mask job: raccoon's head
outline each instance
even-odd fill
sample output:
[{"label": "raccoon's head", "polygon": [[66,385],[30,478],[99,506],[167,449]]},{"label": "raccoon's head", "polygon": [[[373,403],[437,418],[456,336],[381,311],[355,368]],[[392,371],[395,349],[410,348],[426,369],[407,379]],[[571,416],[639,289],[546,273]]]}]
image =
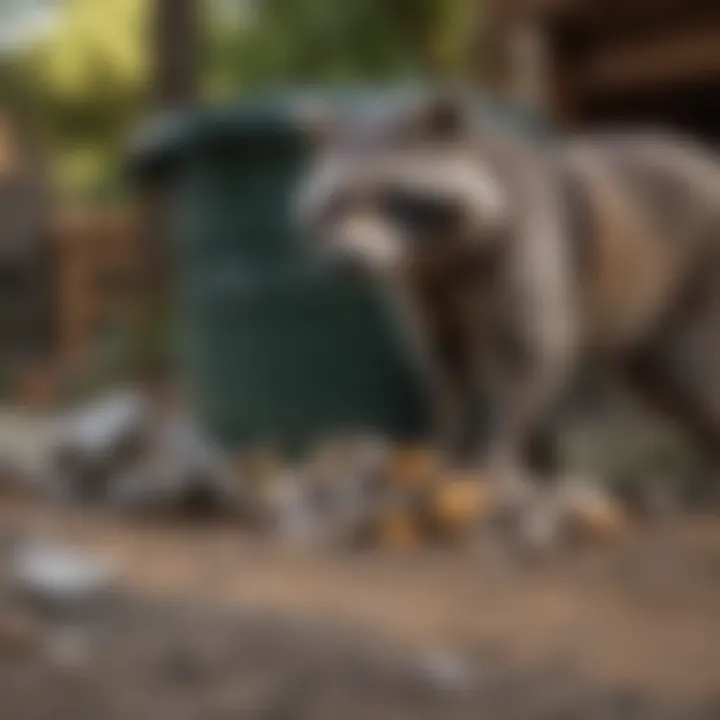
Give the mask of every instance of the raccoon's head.
[{"label": "raccoon's head", "polygon": [[507,199],[501,182],[490,163],[482,159],[471,111],[456,99],[445,97],[384,114],[369,114],[344,119],[326,133],[313,165],[301,188],[297,207],[302,227],[325,257],[375,272],[402,270],[415,263],[430,263],[451,256],[457,258],[486,247],[499,235],[508,218]]}]

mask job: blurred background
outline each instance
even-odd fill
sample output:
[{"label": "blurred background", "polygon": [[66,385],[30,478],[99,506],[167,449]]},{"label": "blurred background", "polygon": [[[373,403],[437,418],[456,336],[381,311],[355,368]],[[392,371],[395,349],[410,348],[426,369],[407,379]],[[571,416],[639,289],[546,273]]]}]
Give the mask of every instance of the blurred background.
[{"label": "blurred background", "polygon": [[[565,499],[577,543],[539,562],[533,552],[503,549],[492,527],[468,535],[466,526],[488,511],[484,492],[455,479],[424,443],[427,409],[401,349],[365,290],[316,276],[292,246],[287,203],[309,149],[295,134],[296,95],[390,92],[431,81],[460,81],[503,121],[532,134],[559,134],[616,124],[676,128],[714,146],[720,133],[720,7],[711,0],[0,0],[0,694],[8,720],[50,718],[293,718],[297,717],[720,718],[720,650],[716,606],[720,582],[720,526],[705,513],[687,515],[681,485],[696,470],[682,438],[662,421],[640,419],[621,392],[593,427],[592,442],[580,430],[569,451],[580,470],[598,471],[610,484],[575,486]],[[284,449],[319,445],[303,466],[286,464]],[[559,520],[542,516],[531,542],[545,544]],[[448,495],[437,490],[438,479],[450,479]],[[329,429],[345,435],[323,445]],[[255,455],[239,457],[249,442]]]},{"label": "blurred background", "polygon": [[385,84],[425,78],[461,78],[507,102],[572,129],[613,122],[671,125],[713,141],[718,125],[718,51],[715,10],[711,2],[612,2],[541,0],[536,2],[400,1],[350,0],[339,7],[324,0],[207,0],[168,2],[113,0],[100,4],[81,0],[5,0],[0,7],[0,73],[3,284],[1,388],[4,396],[45,396],[70,383],[69,376],[97,377],[82,363],[111,363],[111,335],[119,352],[118,319],[126,315],[147,268],[152,243],[140,241],[136,203],[129,201],[125,164],[129,134],[154,111],[206,104],[235,103],[247,94],[273,88],[310,85]]}]

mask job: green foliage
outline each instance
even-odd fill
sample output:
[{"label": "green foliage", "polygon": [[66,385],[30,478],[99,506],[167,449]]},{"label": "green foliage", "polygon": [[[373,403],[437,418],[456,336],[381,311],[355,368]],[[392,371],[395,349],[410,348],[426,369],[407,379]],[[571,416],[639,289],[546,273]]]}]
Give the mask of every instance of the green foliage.
[{"label": "green foliage", "polygon": [[145,0],[65,0],[65,13],[56,33],[38,48],[31,59],[33,71],[42,85],[42,93],[52,108],[50,134],[59,150],[57,168],[60,184],[70,189],[83,189],[107,179],[107,168],[118,157],[126,131],[140,115],[145,100],[147,81],[147,49],[145,41]]},{"label": "green foliage", "polygon": [[140,115],[146,98],[148,55],[145,27],[147,0],[63,0],[59,3],[57,18],[52,28],[23,51],[4,56],[0,62],[0,102],[13,108],[16,113],[26,117],[40,132],[50,153],[54,175],[60,191],[83,192],[109,181],[128,128]]},{"label": "green foliage", "polygon": [[99,104],[95,96],[99,92],[103,100],[115,95],[125,97],[136,94],[143,89],[147,71],[147,52],[144,29],[146,0],[64,0],[64,9],[55,32],[34,51],[35,68],[53,97],[67,104]]},{"label": "green foliage", "polygon": [[[208,94],[215,98],[231,98],[246,90],[270,86],[314,83],[379,82],[428,74],[457,75],[468,69],[467,58],[480,0],[197,0],[207,19],[202,74]],[[41,127],[47,141],[60,190],[85,193],[112,184],[126,133],[142,115],[146,106],[151,50],[147,22],[153,0],[58,0],[57,21],[24,52],[0,56],[0,106],[9,105]],[[0,22],[8,15],[7,0],[0,0]],[[8,7],[26,7],[27,0],[12,0]]]},{"label": "green foliage", "polygon": [[566,459],[571,469],[580,472],[592,472],[619,489],[627,488],[647,480],[691,476],[695,457],[687,438],[675,428],[644,415],[628,417],[614,417],[611,426],[605,426],[601,423],[592,426],[589,432],[576,432],[566,439]]},{"label": "green foliage", "polygon": [[[250,1],[210,0],[215,11],[211,19],[207,74],[212,92],[221,94],[250,87],[298,83],[355,81],[368,82],[428,74],[456,74],[465,68],[474,13],[479,4],[476,0],[347,0],[278,0]],[[228,8],[245,9],[232,15],[233,22],[228,22]]]}]

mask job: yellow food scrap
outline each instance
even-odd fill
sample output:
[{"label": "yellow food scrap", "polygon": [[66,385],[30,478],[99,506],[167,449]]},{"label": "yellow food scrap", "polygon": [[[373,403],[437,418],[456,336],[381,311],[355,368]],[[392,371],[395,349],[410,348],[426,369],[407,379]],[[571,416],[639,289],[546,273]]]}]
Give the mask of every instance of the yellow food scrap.
[{"label": "yellow food scrap", "polygon": [[469,525],[485,517],[491,512],[493,504],[493,495],[489,484],[473,477],[461,477],[449,480],[435,489],[430,497],[429,510],[432,521],[437,526],[447,529],[458,528]]},{"label": "yellow food scrap", "polygon": [[420,445],[403,447],[392,453],[388,463],[387,472],[387,479],[390,484],[399,487],[415,488],[425,486],[433,482],[439,475],[441,471],[441,464],[437,453],[428,447]]}]

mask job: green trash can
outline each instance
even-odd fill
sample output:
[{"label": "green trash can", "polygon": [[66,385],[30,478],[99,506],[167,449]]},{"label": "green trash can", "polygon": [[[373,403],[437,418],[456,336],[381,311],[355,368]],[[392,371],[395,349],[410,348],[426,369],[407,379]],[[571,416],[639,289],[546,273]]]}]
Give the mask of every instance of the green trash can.
[{"label": "green trash can", "polygon": [[145,175],[162,173],[169,184],[178,275],[181,360],[199,419],[215,438],[230,448],[272,441],[293,452],[329,433],[340,431],[376,432],[401,439],[425,438],[430,428],[429,404],[413,358],[373,288],[321,268],[292,226],[288,205],[312,151],[297,122],[304,109],[317,103],[351,109],[353,103],[392,103],[415,89],[294,92],[256,99],[234,108],[201,111],[189,117],[166,119],[142,134],[134,150],[135,168]]}]

